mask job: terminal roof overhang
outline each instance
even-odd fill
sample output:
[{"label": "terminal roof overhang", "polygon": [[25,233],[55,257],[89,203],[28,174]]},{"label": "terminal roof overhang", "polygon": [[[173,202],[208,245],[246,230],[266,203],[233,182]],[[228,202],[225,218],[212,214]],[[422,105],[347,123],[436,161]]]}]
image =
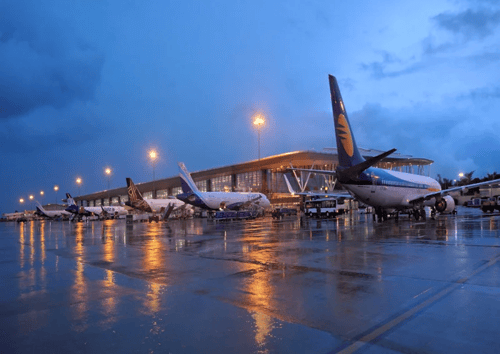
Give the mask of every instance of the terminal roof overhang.
[{"label": "terminal roof overhang", "polygon": [[[261,158],[260,160],[254,160],[227,166],[193,172],[191,172],[192,178],[196,181],[211,179],[223,175],[229,175],[255,171],[263,169],[267,169],[275,171],[285,171],[292,163],[294,167],[301,167],[310,166],[314,163],[315,168],[321,168],[321,166],[336,164],[338,160],[337,155],[337,150],[334,148],[327,148],[322,151],[297,151],[280,154]],[[406,155],[402,155],[398,153],[394,153],[380,162],[383,165],[389,164],[394,167],[414,165],[419,166],[423,166],[433,164],[432,160],[421,158],[416,158]],[[141,193],[153,190],[161,190],[174,187],[180,187],[180,177],[176,175],[171,177],[143,183],[135,183]],[[124,187],[115,189],[102,191],[77,197],[74,200],[88,200],[101,199],[116,196],[127,195],[127,189],[125,185]],[[360,149],[361,154],[366,157],[376,156],[384,151],[369,149]]]}]

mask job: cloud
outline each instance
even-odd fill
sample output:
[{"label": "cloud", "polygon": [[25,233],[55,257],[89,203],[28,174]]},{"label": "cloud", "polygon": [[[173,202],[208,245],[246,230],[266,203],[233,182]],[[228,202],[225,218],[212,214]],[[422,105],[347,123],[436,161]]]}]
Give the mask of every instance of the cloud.
[{"label": "cloud", "polygon": [[48,7],[21,2],[3,2],[0,6],[0,62],[0,118],[8,118],[19,117],[39,107],[48,106],[60,108],[75,100],[87,100],[92,98],[97,85],[99,84],[104,60],[102,54],[79,37],[70,26],[49,11]]},{"label": "cloud", "polygon": [[467,41],[469,40],[482,39],[493,34],[495,27],[500,23],[500,11],[490,11],[492,10],[483,8],[481,9],[470,9],[457,13],[452,13],[448,12],[439,14],[432,19],[438,26],[440,28],[448,31],[456,35],[462,36]]},{"label": "cloud", "polygon": [[495,99],[500,98],[500,86],[497,86],[493,87],[483,87],[474,89],[469,92],[469,93],[461,95],[460,96],[459,98],[464,99],[480,100],[491,99]]},{"label": "cloud", "polygon": [[55,109],[51,107],[44,107],[38,108],[20,118],[5,121],[0,126],[0,141],[2,141],[0,152],[6,154],[39,152],[47,150],[63,150],[69,146],[76,147],[86,142],[95,140],[104,135],[113,134],[114,129],[109,122],[101,118],[102,114],[93,107],[81,102],[76,102],[62,109]]},{"label": "cloud", "polygon": [[478,121],[476,113],[467,110],[453,109],[438,109],[439,105],[418,105],[397,109],[390,109],[377,104],[367,104],[362,109],[352,112],[349,116],[358,147],[386,150],[397,147],[398,153],[411,155],[415,157],[427,158],[435,161],[431,170],[433,175],[439,173],[443,176],[453,176],[457,171],[457,166],[466,171],[473,170],[477,171],[478,176],[498,169],[498,161],[500,157],[500,138],[491,132],[497,130],[497,126],[486,121]]}]

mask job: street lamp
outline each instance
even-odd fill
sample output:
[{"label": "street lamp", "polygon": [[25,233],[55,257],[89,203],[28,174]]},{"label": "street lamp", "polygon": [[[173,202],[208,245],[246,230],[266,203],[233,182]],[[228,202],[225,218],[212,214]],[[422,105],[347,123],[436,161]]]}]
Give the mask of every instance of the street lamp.
[{"label": "street lamp", "polygon": [[53,189],[54,189],[56,195],[55,200],[56,205],[57,203],[57,191],[59,190],[59,186],[57,185],[55,185]]},{"label": "street lamp", "polygon": [[79,192],[78,190],[79,197],[81,194],[80,190],[81,186],[82,180],[79,176],[76,180],[76,182],[78,186]]},{"label": "street lamp", "polygon": [[259,113],[257,113],[254,117],[253,124],[256,128],[258,132],[258,158],[260,162],[260,136],[262,128],[265,123],[265,119],[263,115]]},{"label": "street lamp", "polygon": [[106,168],[105,169],[105,175],[106,175],[108,180],[108,184],[107,188],[109,191],[110,187],[110,178],[112,173],[112,169],[108,167]]},{"label": "street lamp", "polygon": [[154,198],[156,197],[155,184],[155,166],[157,161],[158,155],[156,151],[156,150],[153,149],[149,151],[149,155],[153,170],[153,193],[152,197]]},{"label": "street lamp", "polygon": [[[33,195],[29,195],[29,198],[30,202],[33,202],[34,196]],[[31,206],[32,208],[32,205]]]},{"label": "street lamp", "polygon": [[42,206],[43,204],[44,191],[42,190],[40,191],[41,201]]}]

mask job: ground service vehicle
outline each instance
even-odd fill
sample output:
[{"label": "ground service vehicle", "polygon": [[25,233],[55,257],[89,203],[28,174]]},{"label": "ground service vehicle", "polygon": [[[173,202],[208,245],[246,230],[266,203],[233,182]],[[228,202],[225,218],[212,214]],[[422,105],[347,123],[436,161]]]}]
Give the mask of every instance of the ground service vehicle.
[{"label": "ground service vehicle", "polygon": [[500,196],[495,196],[482,200],[481,201],[481,210],[484,212],[493,212],[496,210],[500,210]]},{"label": "ground service vehicle", "polygon": [[341,199],[329,198],[320,198],[311,200],[305,202],[304,206],[305,210],[305,214],[310,217],[327,218],[341,214],[345,212],[346,208],[345,200]]}]

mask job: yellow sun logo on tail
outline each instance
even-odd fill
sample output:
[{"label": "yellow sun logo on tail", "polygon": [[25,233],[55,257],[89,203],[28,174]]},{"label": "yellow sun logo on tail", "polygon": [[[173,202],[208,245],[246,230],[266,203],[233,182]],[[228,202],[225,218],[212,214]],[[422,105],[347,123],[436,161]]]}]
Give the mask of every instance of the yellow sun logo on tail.
[{"label": "yellow sun logo on tail", "polygon": [[343,114],[340,114],[338,118],[338,135],[340,138],[343,148],[350,158],[351,157],[353,156],[353,145],[352,138],[348,123]]}]

